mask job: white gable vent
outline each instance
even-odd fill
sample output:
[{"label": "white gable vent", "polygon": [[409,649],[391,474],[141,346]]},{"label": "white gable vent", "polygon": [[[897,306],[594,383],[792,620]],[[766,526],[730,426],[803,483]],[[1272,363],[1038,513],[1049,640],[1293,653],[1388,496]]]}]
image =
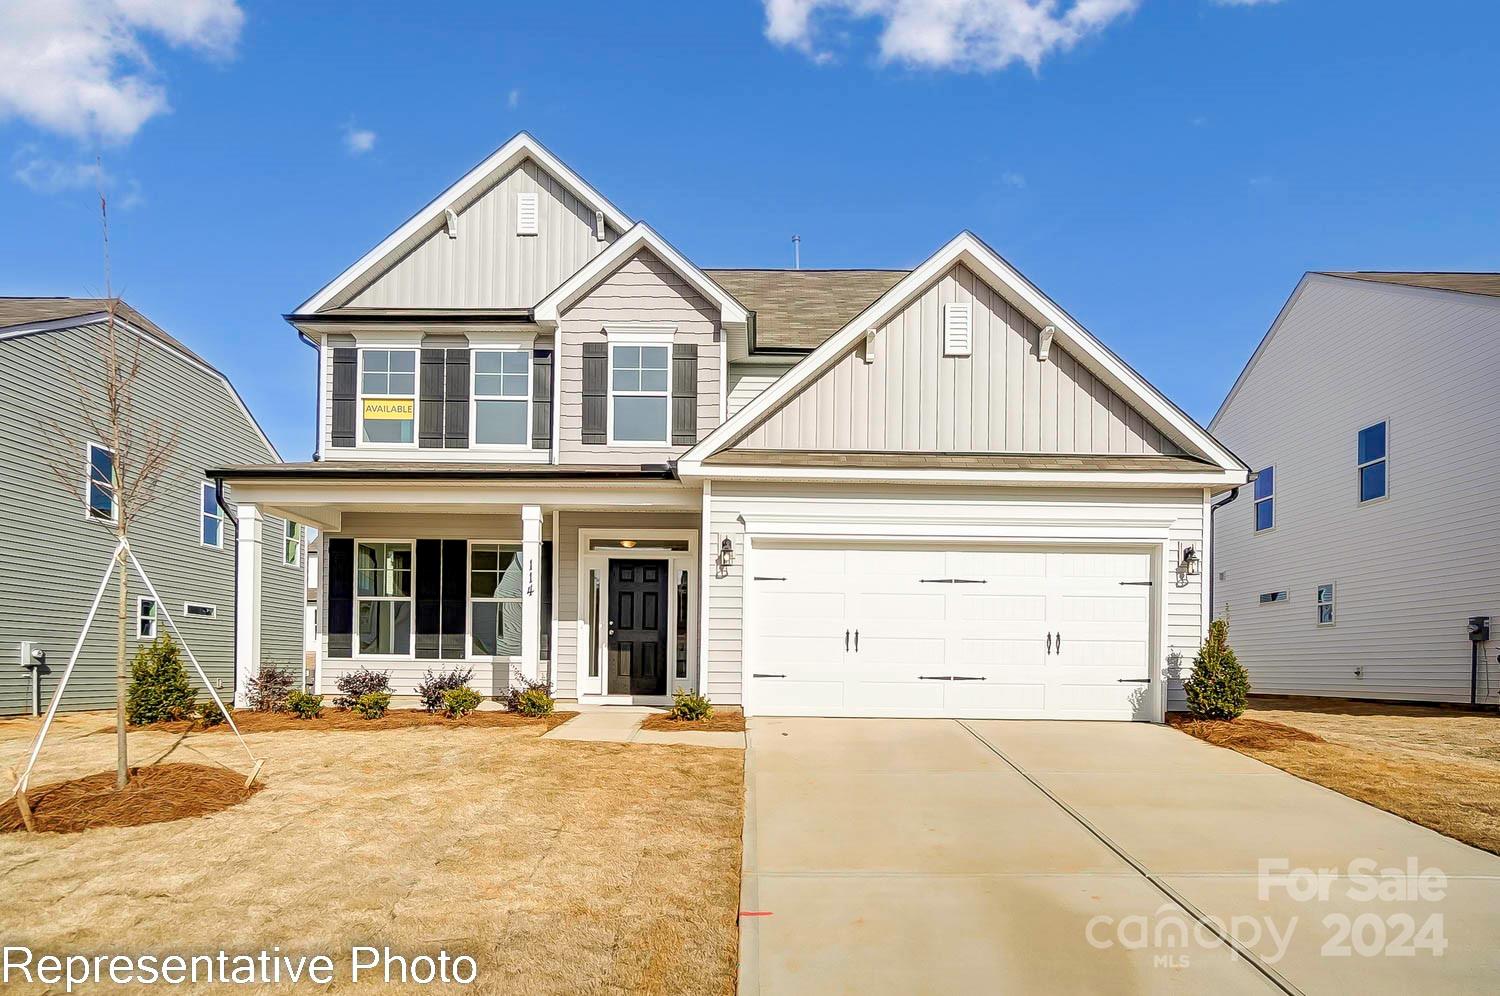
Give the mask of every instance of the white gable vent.
[{"label": "white gable vent", "polygon": [[972,352],[972,306],[967,303],[950,303],[943,306],[944,354],[948,356],[970,356]]},{"label": "white gable vent", "polygon": [[538,235],[538,195],[534,193],[517,193],[517,225],[516,234],[521,235]]}]

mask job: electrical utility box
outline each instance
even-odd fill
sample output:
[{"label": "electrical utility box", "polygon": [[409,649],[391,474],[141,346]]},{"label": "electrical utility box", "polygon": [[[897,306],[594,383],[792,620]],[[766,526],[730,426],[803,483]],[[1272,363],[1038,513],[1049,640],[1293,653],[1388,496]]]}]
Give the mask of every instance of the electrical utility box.
[{"label": "electrical utility box", "polygon": [[1477,643],[1490,641],[1490,616],[1474,616],[1468,618],[1468,636],[1471,641]]}]

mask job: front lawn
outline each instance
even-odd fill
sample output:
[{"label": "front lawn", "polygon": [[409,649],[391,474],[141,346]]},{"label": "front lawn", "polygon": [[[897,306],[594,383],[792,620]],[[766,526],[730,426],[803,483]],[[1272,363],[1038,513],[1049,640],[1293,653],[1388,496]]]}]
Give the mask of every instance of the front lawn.
[{"label": "front lawn", "polygon": [[[230,809],[197,819],[72,834],[0,834],[0,871],[7,901],[0,903],[0,937],[39,951],[161,953],[270,950],[334,955],[346,980],[350,947],[368,944],[416,954],[469,954],[480,964],[477,991],[527,993],[671,992],[728,993],[735,989],[744,755],[719,749],[541,740],[546,722],[518,725],[427,726],[370,730],[293,730],[247,734],[255,752],[266,759],[262,790]],[[86,713],[59,718],[32,783],[39,784],[113,768],[113,737],[95,734],[110,718]],[[247,766],[232,736],[217,731],[189,734],[170,760]],[[35,720],[0,721],[0,766],[16,767],[36,730]],[[144,729],[130,733],[134,764],[171,748],[181,733]]]}]

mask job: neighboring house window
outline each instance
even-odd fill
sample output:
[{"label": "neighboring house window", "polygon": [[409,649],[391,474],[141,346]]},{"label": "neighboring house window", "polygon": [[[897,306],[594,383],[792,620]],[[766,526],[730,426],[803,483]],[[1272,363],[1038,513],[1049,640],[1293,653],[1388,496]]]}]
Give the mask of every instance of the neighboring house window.
[{"label": "neighboring house window", "polygon": [[1275,467],[1268,467],[1258,472],[1254,485],[1254,527],[1257,532],[1271,529],[1274,525],[1275,517]]},{"label": "neighboring house window", "polygon": [[203,618],[212,618],[216,617],[216,606],[208,603],[203,603],[185,602],[183,609],[184,615]]},{"label": "neighboring house window", "polygon": [[300,563],[302,534],[301,533],[301,525],[290,520],[284,520],[284,565],[289,566],[295,566]]},{"label": "neighboring house window", "polygon": [[406,656],[410,654],[413,611],[412,594],[413,547],[408,543],[362,543],[358,544],[356,591],[360,654]]},{"label": "neighboring house window", "polygon": [[1317,621],[1319,625],[1332,625],[1335,620],[1335,586],[1332,582],[1317,586]]},{"label": "neighboring house window", "polygon": [[157,605],[155,601],[149,598],[142,597],[137,600],[137,636],[142,639],[154,639],[157,635]]},{"label": "neighboring house window", "polygon": [[473,353],[473,442],[477,445],[528,446],[530,442],[530,351],[521,349],[504,350],[480,350]]},{"label": "neighboring house window", "polygon": [[222,549],[223,541],[223,513],[218,504],[216,486],[210,483],[203,483],[201,491],[200,541],[202,545]]},{"label": "neighboring house window", "polygon": [[1387,463],[1388,442],[1387,437],[1387,423],[1383,421],[1360,430],[1358,434],[1358,451],[1359,501],[1364,502],[1386,497],[1388,484]]},{"label": "neighboring house window", "polygon": [[668,345],[614,345],[611,352],[611,416],[609,422],[611,442],[665,444],[668,440],[669,383],[670,349]]},{"label": "neighboring house window", "polygon": [[1260,594],[1259,600],[1262,604],[1280,602],[1285,602],[1289,600],[1289,593],[1284,589],[1279,591],[1269,592]]},{"label": "neighboring house window", "polygon": [[87,477],[86,509],[88,517],[115,522],[117,516],[116,497],[116,472],[113,452],[105,448],[91,443],[87,447],[88,468]]},{"label": "neighboring house window", "polygon": [[471,641],[473,654],[481,656],[519,656],[521,652],[521,639],[523,559],[520,549],[512,546],[485,544],[472,544],[471,549],[470,597],[471,601]]},{"label": "neighboring house window", "polygon": [[416,369],[416,351],[411,349],[363,349],[360,354],[362,368],[360,382],[360,410],[363,442],[378,444],[410,444],[414,441]]}]

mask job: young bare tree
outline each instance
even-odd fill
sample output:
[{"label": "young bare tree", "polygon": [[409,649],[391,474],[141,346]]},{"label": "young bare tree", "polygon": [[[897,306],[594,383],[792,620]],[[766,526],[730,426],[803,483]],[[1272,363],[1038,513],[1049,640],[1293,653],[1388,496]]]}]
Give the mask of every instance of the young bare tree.
[{"label": "young bare tree", "polygon": [[[52,418],[45,430],[54,445],[49,464],[55,476],[67,491],[84,502],[90,517],[111,528],[118,541],[128,538],[130,528],[159,496],[163,475],[178,443],[177,429],[145,414],[137,403],[136,388],[142,373],[141,338],[121,317],[122,302],[112,294],[107,200],[101,187],[99,194],[103,246],[106,319],[102,333],[93,348],[96,362],[81,371],[64,358],[63,365],[74,394],[72,412],[79,421]],[[122,789],[128,784],[128,759],[126,734],[127,660],[127,559],[123,545],[116,556],[118,579],[116,662],[117,789]],[[91,440],[106,446],[111,456],[108,469],[96,466],[91,457],[81,481],[76,461]]]}]

